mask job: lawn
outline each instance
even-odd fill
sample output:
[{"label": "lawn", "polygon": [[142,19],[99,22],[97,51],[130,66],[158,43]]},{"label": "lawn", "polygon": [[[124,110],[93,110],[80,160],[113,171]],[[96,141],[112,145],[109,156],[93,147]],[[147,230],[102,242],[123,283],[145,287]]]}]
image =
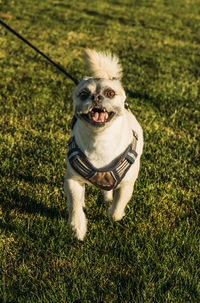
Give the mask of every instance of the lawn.
[{"label": "lawn", "polygon": [[63,67],[78,80],[86,73],[82,58],[83,49],[87,47],[111,52],[119,56],[124,72],[123,83],[127,96],[127,101],[143,128],[145,143],[141,169],[132,198],[128,205],[124,219],[116,223],[109,221],[100,191],[92,187],[87,187],[86,194],[88,209],[88,234],[83,242],[74,239],[67,225],[67,210],[63,187],[65,168],[65,158],[72,114],[72,102],[71,95],[75,84],[0,25],[0,192],[0,302],[51,303],[64,302],[126,302],[162,303],[200,302],[200,160],[199,156],[200,126],[200,2],[196,0],[149,0],[84,0],[76,1],[62,0],[31,1],[25,0],[0,0],[0,19],[16,30]]}]

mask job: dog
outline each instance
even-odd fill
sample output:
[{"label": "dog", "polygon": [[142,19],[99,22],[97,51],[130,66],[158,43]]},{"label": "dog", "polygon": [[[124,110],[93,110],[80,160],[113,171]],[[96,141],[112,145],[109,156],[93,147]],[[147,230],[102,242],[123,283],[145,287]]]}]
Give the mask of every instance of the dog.
[{"label": "dog", "polygon": [[76,87],[72,94],[73,100],[73,111],[74,115],[72,125],[71,137],[68,143],[68,151],[66,157],[67,168],[64,183],[64,191],[67,197],[67,202],[69,214],[68,222],[76,238],[80,240],[84,239],[87,229],[87,219],[84,211],[85,207],[85,184],[93,185],[103,190],[104,199],[105,203],[109,205],[108,211],[108,215],[111,220],[116,221],[121,220],[125,214],[125,208],[131,197],[133,192],[134,184],[138,176],[140,165],[140,159],[143,149],[143,132],[140,125],[130,110],[125,102],[126,96],[121,83],[122,73],[122,69],[117,57],[113,55],[89,49],[86,49],[84,59],[92,77],[84,76]]}]

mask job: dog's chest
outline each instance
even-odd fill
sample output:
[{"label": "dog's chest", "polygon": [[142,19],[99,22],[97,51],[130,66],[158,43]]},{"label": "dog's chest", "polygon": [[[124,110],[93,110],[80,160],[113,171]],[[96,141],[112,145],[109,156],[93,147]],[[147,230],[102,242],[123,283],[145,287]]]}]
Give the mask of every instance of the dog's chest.
[{"label": "dog's chest", "polygon": [[123,140],[112,140],[112,138],[106,140],[106,138],[96,138],[92,144],[89,144],[85,145],[85,147],[83,151],[86,156],[88,159],[92,164],[94,166],[99,169],[108,165],[116,158],[122,153],[124,152],[125,148],[127,148],[128,144],[127,142],[123,142]]},{"label": "dog's chest", "polygon": [[119,155],[119,153],[116,153],[116,147],[113,146],[111,141],[110,144],[105,144],[105,142],[100,142],[96,144],[94,144],[92,148],[89,148],[84,151],[85,154],[89,160],[95,167],[100,168],[104,166],[109,164],[113,159]]},{"label": "dog's chest", "polygon": [[126,122],[128,121],[122,121],[122,119],[119,119],[113,123],[110,127],[101,132],[90,131],[84,127],[84,125],[78,122],[74,128],[73,135],[75,139],[77,144],[82,151],[91,163],[94,166],[99,169],[109,164],[125,150],[132,140],[132,130]]},{"label": "dog's chest", "polygon": [[112,160],[110,164],[100,168],[95,167],[84,153],[80,149],[76,143],[75,138],[72,136],[68,143],[68,151],[67,156],[70,163],[73,169],[85,179],[90,181],[95,186],[105,190],[110,190],[114,188],[119,184],[126,174],[126,173],[134,162],[137,156],[138,155],[136,151],[137,143],[138,138],[135,132],[133,132],[133,139],[131,143],[121,155],[119,155],[113,162]]}]

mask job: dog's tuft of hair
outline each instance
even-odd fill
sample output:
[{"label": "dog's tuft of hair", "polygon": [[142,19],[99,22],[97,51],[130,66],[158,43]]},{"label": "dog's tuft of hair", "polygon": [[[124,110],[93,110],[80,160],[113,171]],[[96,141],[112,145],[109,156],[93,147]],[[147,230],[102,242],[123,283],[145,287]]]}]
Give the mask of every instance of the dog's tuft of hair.
[{"label": "dog's tuft of hair", "polygon": [[119,81],[122,77],[122,70],[121,66],[118,61],[118,59],[116,56],[102,52],[96,52],[95,50],[87,49],[86,49],[84,54],[84,58],[86,62],[87,67],[92,74],[92,76],[96,78],[100,78],[112,80],[114,78],[118,79]]}]

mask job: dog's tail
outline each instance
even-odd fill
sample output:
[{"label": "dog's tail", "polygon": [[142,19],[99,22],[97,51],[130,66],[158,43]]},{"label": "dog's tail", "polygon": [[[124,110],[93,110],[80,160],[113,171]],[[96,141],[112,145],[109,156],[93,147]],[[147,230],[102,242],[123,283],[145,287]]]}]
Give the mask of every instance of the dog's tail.
[{"label": "dog's tail", "polygon": [[114,78],[121,79],[122,75],[122,70],[121,66],[118,62],[118,58],[115,56],[110,55],[112,54],[108,54],[101,52],[97,52],[93,50],[89,49],[85,49],[85,60],[88,68],[91,72],[93,77],[108,79],[112,79]]}]

